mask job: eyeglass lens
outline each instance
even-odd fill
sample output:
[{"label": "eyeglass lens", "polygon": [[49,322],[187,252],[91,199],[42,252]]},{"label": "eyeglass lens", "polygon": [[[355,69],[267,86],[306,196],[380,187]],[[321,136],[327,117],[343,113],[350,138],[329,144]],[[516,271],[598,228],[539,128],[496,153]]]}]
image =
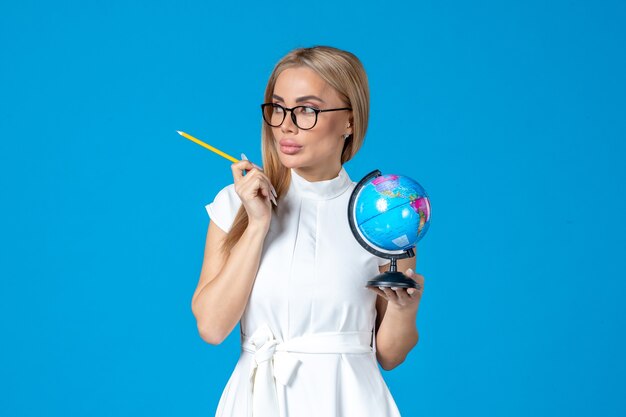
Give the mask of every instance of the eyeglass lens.
[{"label": "eyeglass lens", "polygon": [[[302,129],[310,129],[316,124],[317,116],[315,109],[305,106],[298,106],[293,108],[291,111],[293,115],[292,120],[294,119],[296,126]],[[280,105],[275,104],[273,105],[266,105],[263,109],[263,115],[266,122],[273,127],[277,127],[282,124],[288,111]]]}]

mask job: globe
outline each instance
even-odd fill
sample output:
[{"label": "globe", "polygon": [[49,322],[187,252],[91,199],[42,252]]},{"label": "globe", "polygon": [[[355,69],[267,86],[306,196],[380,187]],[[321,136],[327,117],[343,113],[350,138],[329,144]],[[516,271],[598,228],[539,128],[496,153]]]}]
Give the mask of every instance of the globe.
[{"label": "globe", "polygon": [[[396,260],[408,257],[414,256],[413,250],[419,240],[423,238],[430,226],[431,212],[430,200],[423,187],[416,181],[406,176],[391,174],[382,175],[380,171],[375,170],[363,178],[357,185],[352,193],[348,209],[348,214],[350,226],[356,239],[364,248],[378,256],[392,259],[390,273],[396,273]],[[398,276],[384,274],[367,284],[378,285],[386,282],[391,286],[413,286],[412,280],[402,278],[400,272]]]},{"label": "globe", "polygon": [[424,236],[430,226],[430,204],[427,194],[421,185],[409,177],[391,174],[372,177],[364,184],[356,198],[354,214],[357,226],[363,238],[372,245],[384,251],[394,252],[411,248]]}]

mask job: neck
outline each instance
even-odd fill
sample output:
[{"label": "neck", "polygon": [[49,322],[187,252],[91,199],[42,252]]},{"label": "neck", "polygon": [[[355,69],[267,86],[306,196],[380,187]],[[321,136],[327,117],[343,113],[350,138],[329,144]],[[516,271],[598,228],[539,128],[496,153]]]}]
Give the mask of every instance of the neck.
[{"label": "neck", "polygon": [[337,167],[329,168],[327,167],[315,169],[316,168],[306,167],[294,168],[294,171],[301,177],[310,182],[314,182],[330,180],[336,178],[343,167],[340,165]]}]

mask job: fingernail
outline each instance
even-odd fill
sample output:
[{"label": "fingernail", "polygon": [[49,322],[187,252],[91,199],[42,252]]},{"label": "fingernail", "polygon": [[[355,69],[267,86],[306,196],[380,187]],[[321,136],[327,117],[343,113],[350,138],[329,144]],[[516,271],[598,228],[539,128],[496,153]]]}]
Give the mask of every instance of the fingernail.
[{"label": "fingernail", "polygon": [[413,295],[416,291],[415,289],[411,288],[407,290],[407,292],[409,295]]},{"label": "fingernail", "polygon": [[253,162],[251,162],[248,158],[245,153],[242,153],[241,155],[241,159],[245,161],[247,161],[251,163],[253,167],[254,167],[260,171],[263,171],[263,168],[262,168]]},{"label": "fingernail", "polygon": [[382,291],[384,291],[384,287],[380,286],[378,288]]},{"label": "fingernail", "polygon": [[[246,156],[244,153],[241,153],[241,159],[244,160],[251,162]],[[260,170],[263,170],[262,167],[259,166],[254,163],[251,164],[256,168]]]},{"label": "fingernail", "polygon": [[409,275],[413,275],[414,273],[414,271],[410,268],[406,270],[406,274]]},{"label": "fingernail", "polygon": [[391,287],[391,290],[396,291],[398,290],[398,287]]}]

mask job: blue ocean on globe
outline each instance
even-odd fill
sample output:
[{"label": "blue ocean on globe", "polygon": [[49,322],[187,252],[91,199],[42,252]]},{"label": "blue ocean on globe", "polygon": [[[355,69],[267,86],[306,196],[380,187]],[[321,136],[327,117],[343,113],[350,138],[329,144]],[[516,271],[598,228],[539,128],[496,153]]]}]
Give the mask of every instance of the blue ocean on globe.
[{"label": "blue ocean on globe", "polygon": [[356,199],[354,216],[356,224],[364,239],[370,244],[387,251],[395,251],[406,250],[414,246],[424,236],[430,224],[430,204],[427,194],[421,185],[409,177],[389,174],[378,176],[370,180],[363,186]]}]

